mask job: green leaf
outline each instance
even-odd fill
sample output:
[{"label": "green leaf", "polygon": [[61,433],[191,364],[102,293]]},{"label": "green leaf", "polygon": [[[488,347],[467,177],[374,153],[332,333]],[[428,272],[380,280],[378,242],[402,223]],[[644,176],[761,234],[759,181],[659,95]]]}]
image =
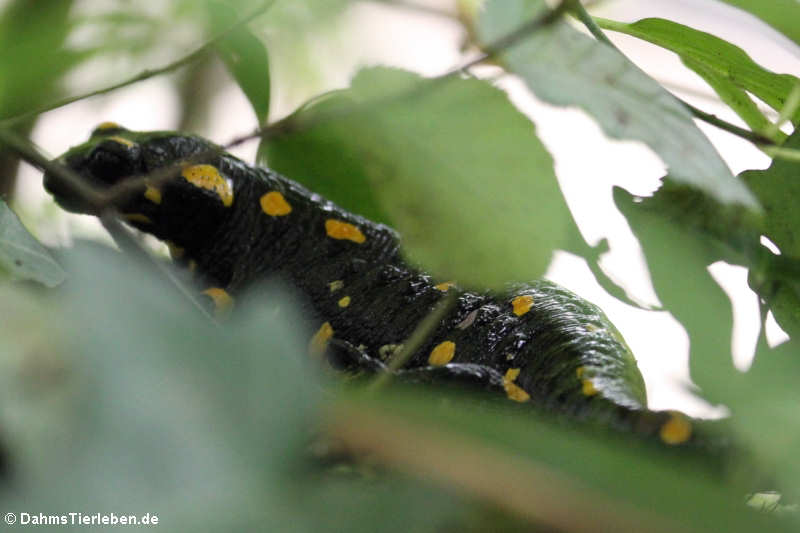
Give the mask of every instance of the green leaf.
[{"label": "green leaf", "polygon": [[796,503],[800,497],[800,463],[796,459],[796,451],[800,445],[800,422],[796,416],[798,404],[797,385],[800,381],[800,345],[793,340],[772,349],[763,344],[758,347],[752,367],[747,373],[738,375],[725,384],[728,390],[725,402],[732,412],[731,423],[737,434],[748,444],[764,471],[773,476],[778,488],[786,497],[785,501]]},{"label": "green leaf", "polygon": [[[510,103],[505,93],[479,80],[453,78],[429,80],[398,70],[375,68],[360,71],[345,96],[300,110],[283,124],[288,141],[267,140],[272,160],[285,161],[291,156],[277,154],[282,147],[289,147],[295,155],[303,145],[305,154],[290,171],[309,164],[304,176],[316,171],[343,180],[368,181],[374,195],[403,237],[403,247],[408,256],[440,279],[454,279],[466,285],[497,287],[510,280],[528,280],[543,274],[553,249],[564,243],[572,222],[554,176],[552,159],[535,134],[535,127]],[[351,193],[342,186],[332,199],[338,202]],[[349,174],[357,165],[356,178]]]},{"label": "green leaf", "polygon": [[[268,54],[265,46],[257,36],[244,25],[219,42],[215,47],[218,54],[223,61],[252,106],[259,125],[267,123],[270,101],[270,71]],[[231,6],[219,1],[208,1],[208,8],[212,23],[212,27],[217,31],[221,31],[235,23],[240,18],[236,11]]]},{"label": "green leaf", "polygon": [[[338,531],[437,532],[460,522],[468,511],[461,499],[425,484],[361,472],[351,461],[332,458],[341,463],[338,469],[314,460],[308,448],[327,445],[319,436],[319,370],[306,352],[308,334],[293,302],[279,286],[259,287],[236,303],[236,310],[222,328],[210,323],[188,306],[175,288],[159,280],[137,262],[103,247],[81,245],[76,252],[66,252],[72,281],[55,299],[0,286],[0,413],[4,459],[10,461],[17,490],[3,494],[4,503],[15,510],[48,509],[48,515],[77,511],[86,500],[98,506],[94,512],[124,514],[155,514],[169,531]],[[407,519],[386,522],[386,517],[407,513]]]},{"label": "green leaf", "polygon": [[[776,244],[783,254],[800,259],[800,213],[797,208],[796,201],[800,194],[800,162],[776,158],[767,170],[751,170],[743,172],[740,177],[751,189],[765,209],[765,235]],[[800,130],[796,130],[781,147],[800,150]]]},{"label": "green leaf", "polygon": [[386,391],[379,396],[347,395],[334,402],[333,434],[350,445],[369,452],[370,457],[394,469],[423,473],[424,477],[511,510],[551,531],[737,531],[792,531],[791,527],[771,517],[750,512],[741,501],[752,480],[722,479],[710,473],[707,451],[650,447],[629,435],[627,439],[597,430],[592,431],[537,415],[535,411],[496,404],[486,405],[454,394],[446,403],[434,392],[411,387]]},{"label": "green leaf", "polygon": [[[708,265],[720,259],[719,242],[689,225],[678,222],[666,213],[660,200],[646,199],[638,201],[623,189],[614,187],[615,204],[626,217],[643,250],[655,291],[665,310],[670,312],[686,329],[690,342],[690,368],[692,378],[711,401],[723,401],[725,390],[720,386],[735,373],[731,351],[731,337],[733,325],[732,309],[729,299],[707,270]],[[675,204],[675,210],[680,209],[680,204]]]},{"label": "green leaf", "polygon": [[[48,332],[59,337],[56,351],[9,350],[6,342],[1,350],[3,442],[10,448],[16,474],[30,490],[14,492],[16,509],[48,508],[50,514],[79,509],[81,502],[94,501],[98,511],[131,514],[155,513],[169,529],[179,531],[260,530],[288,530],[292,521],[283,480],[306,441],[307,423],[318,398],[305,352],[305,335],[299,336],[299,319],[285,295],[273,288],[257,308],[243,303],[240,316],[222,328],[214,326],[180,300],[178,291],[119,253],[82,246],[80,252],[67,255],[71,279],[58,301],[44,302],[33,324],[42,340],[48,338],[36,324],[52,325]],[[7,339],[18,336],[4,321],[0,337]]]},{"label": "green leaf", "polygon": [[[577,105],[594,117],[605,133],[614,138],[639,140],[648,145],[668,166],[671,179],[692,185],[725,203],[738,203],[751,208],[758,207],[755,199],[745,186],[734,179],[726,165],[707,139],[695,125],[688,111],[656,82],[615,50],[577,31],[563,21],[555,21],[500,53],[498,59],[512,72],[520,76],[537,96],[550,103],[558,105]],[[530,20],[547,7],[543,0],[491,0],[477,23],[481,42],[488,45],[516,30],[522,21]]]},{"label": "green leaf", "polygon": [[[800,194],[800,162],[776,158],[767,170],[751,170],[743,172],[739,177],[748,185],[765,209],[764,234],[781,250],[781,261],[791,260],[800,261],[800,214],[797,209],[796,200]],[[793,337],[800,335],[800,277],[795,276],[794,282],[772,279],[770,272],[759,272],[751,275],[751,286],[766,299],[778,323]],[[783,145],[784,148],[796,149],[800,147],[800,129],[796,129]]]},{"label": "green leaf", "polygon": [[0,14],[0,48],[4,51],[0,56],[0,119],[16,115],[36,107],[44,100],[53,96],[55,81],[80,60],[88,55],[65,48],[64,42],[72,27],[70,16],[72,1],[42,2],[33,3],[21,0],[5,3]]},{"label": "green leaf", "polygon": [[[684,64],[705,79],[726,103],[731,106],[754,131],[762,131],[768,123],[755,104],[743,90],[753,94],[775,110],[780,112],[793,88],[800,80],[793,75],[773,73],[754,62],[744,50],[716,36],[665,19],[649,18],[629,24],[601,19],[596,20],[601,27],[633,36],[647,41],[672,51],[679,55]],[[800,122],[800,109],[791,117],[794,123]]]},{"label": "green leaf", "polygon": [[[390,224],[390,218],[380,203],[369,181],[369,165],[352,146],[351,133],[352,121],[346,117],[341,120],[332,119],[320,127],[301,128],[286,135],[281,135],[264,139],[259,148],[258,153],[266,156],[266,161],[261,161],[280,173],[302,183],[314,192],[333,200],[343,208],[377,222]],[[290,120],[303,120],[306,112],[317,116],[332,116],[339,112],[345,113],[357,103],[347,91],[335,91],[314,99],[295,114]]]},{"label": "green leaf", "polygon": [[53,287],[65,280],[65,272],[61,267],[52,257],[45,247],[36,240],[25,228],[16,215],[4,202],[0,199],[0,271],[8,275],[13,279],[37,281],[49,287]]},{"label": "green leaf", "polygon": [[797,43],[800,44],[800,10],[800,4],[795,0],[771,0],[767,1],[759,0],[722,0],[727,3],[749,12],[759,18]]}]

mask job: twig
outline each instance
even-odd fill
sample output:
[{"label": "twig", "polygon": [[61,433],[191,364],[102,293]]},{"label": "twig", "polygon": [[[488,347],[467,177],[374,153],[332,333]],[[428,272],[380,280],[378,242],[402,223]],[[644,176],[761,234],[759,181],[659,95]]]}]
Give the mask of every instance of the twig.
[{"label": "twig", "polygon": [[0,144],[6,147],[20,158],[38,169],[50,172],[57,176],[85,201],[90,204],[104,227],[121,250],[132,255],[144,258],[154,265],[161,274],[165,276],[192,305],[196,308],[207,318],[216,324],[215,320],[187,286],[179,279],[157,258],[132,237],[129,231],[122,226],[118,219],[118,215],[114,209],[105,208],[105,196],[86,183],[84,179],[66,166],[52,162],[42,154],[36,146],[6,128],[0,127]]},{"label": "twig", "polygon": [[110,92],[162,74],[176,70],[196,60],[231,33],[242,26],[247,24],[270,8],[277,0],[267,0],[248,14],[190,53],[162,67],[154,69],[147,69],[132,77],[107,87],[79,95],[72,96],[61,99],[9,118],[3,119],[0,123],[5,124],[14,124],[74,102]]},{"label": "twig", "polygon": [[40,150],[32,143],[8,128],[0,127],[0,144],[17,155],[20,159],[27,162],[36,168],[51,173],[60,179],[87,203],[96,208],[103,205],[103,195],[87,183],[84,178],[65,166],[52,161],[42,155]]}]

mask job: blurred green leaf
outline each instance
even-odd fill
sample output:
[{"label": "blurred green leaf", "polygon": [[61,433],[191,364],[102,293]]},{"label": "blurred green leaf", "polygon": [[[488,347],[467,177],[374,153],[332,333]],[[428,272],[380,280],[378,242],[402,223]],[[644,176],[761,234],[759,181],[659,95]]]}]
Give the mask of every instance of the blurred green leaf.
[{"label": "blurred green leaf", "polygon": [[65,272],[53,258],[44,246],[37,241],[26,229],[12,210],[0,198],[0,273],[9,276],[13,279],[37,281],[49,287],[53,287],[61,283],[65,278]]},{"label": "blurred green leaf", "polygon": [[[269,115],[270,95],[270,73],[268,53],[265,46],[257,36],[245,26],[238,29],[216,45],[217,52],[243,92],[253,108],[258,124],[265,124]],[[218,1],[208,1],[208,9],[212,27],[217,32],[222,31],[236,23],[241,16],[228,4]]]},{"label": "blurred green leaf", "polygon": [[[218,329],[189,311],[171,286],[152,282],[147,272],[115,252],[85,253],[72,255],[68,265],[71,275],[64,305],[47,307],[43,324],[64,324],[60,359],[36,352],[24,354],[13,372],[3,375],[3,438],[10,440],[11,456],[30,491],[20,491],[15,509],[47,509],[48,513],[83,510],[87,501],[92,502],[93,512],[156,513],[168,529],[215,531],[222,529],[254,529],[267,522],[277,529],[287,529],[293,521],[278,478],[286,474],[306,438],[306,428],[316,396],[306,358],[296,356],[306,350],[286,299],[276,292],[258,310],[245,308],[243,319]],[[60,397],[55,418],[46,397]],[[5,330],[2,339],[14,335]]]},{"label": "blurred green leaf", "polygon": [[[438,532],[447,524],[458,526],[465,505],[459,498],[409,480],[369,477],[354,470],[351,475],[310,461],[309,443],[318,437],[317,420],[321,382],[306,349],[308,335],[291,299],[278,286],[263,287],[236,304],[238,310],[223,327],[215,326],[190,309],[174,288],[131,259],[99,246],[81,246],[79,251],[66,253],[71,279],[62,292],[40,295],[0,288],[0,378],[0,444],[8,453],[13,479],[0,478],[0,499],[5,509],[40,511],[50,515],[72,512],[158,515],[161,526],[173,531],[405,531]],[[409,519],[386,521],[408,512]]]},{"label": "blurred green leaf", "polygon": [[[687,110],[656,82],[615,50],[577,31],[563,21],[555,21],[533,33],[527,38],[500,53],[498,59],[512,72],[522,77],[533,92],[547,102],[558,105],[577,105],[594,117],[605,133],[614,138],[640,140],[658,154],[668,166],[671,179],[694,186],[724,203],[738,203],[751,208],[758,207],[755,199],[745,186],[736,180],[711,144],[696,126]],[[478,21],[478,32],[482,42],[488,45],[518,29],[522,21],[530,20],[547,8],[544,0],[494,0],[488,2]]]},{"label": "blurred green leaf", "polygon": [[798,44],[800,44],[800,10],[800,4],[795,0],[771,0],[767,1],[759,0],[722,0],[743,10],[748,11],[788,37]]},{"label": "blurred green leaf", "polygon": [[725,384],[727,391],[725,402],[732,412],[731,423],[737,434],[747,443],[762,467],[774,477],[778,489],[785,497],[785,502],[796,503],[800,497],[800,462],[796,461],[795,452],[800,446],[800,422],[797,417],[798,404],[797,385],[800,380],[800,347],[796,341],[790,341],[772,349],[760,343],[750,370]]},{"label": "blurred green leaf", "polygon": [[280,173],[302,183],[315,192],[334,201],[344,208],[377,222],[390,224],[391,220],[379,201],[369,179],[370,165],[353,146],[352,132],[353,120],[345,114],[358,103],[351,94],[346,91],[336,91],[318,97],[296,112],[290,120],[303,120],[307,113],[313,116],[334,116],[338,113],[342,114],[341,119],[334,118],[317,127],[301,128],[286,135],[280,135],[263,139],[258,153],[266,156],[266,160],[259,161]]},{"label": "blurred green leaf", "polygon": [[16,115],[40,105],[44,99],[53,97],[54,82],[90,52],[81,52],[65,48],[64,42],[72,27],[70,16],[72,1],[62,0],[47,2],[32,2],[21,0],[15,0],[6,4],[0,13],[0,48],[3,52],[0,56],[0,119]]},{"label": "blurred green leaf", "polygon": [[[563,243],[572,222],[555,178],[551,157],[536,136],[534,126],[510,102],[506,94],[482,81],[453,78],[430,80],[399,70],[376,68],[359,71],[347,93],[300,110],[285,123],[285,137],[283,141],[269,140],[271,158],[285,145],[293,158],[302,145],[306,152],[288,171],[321,157],[299,176],[320,172],[335,178],[347,174],[358,164],[359,171],[348,179],[360,183],[365,175],[378,202],[403,237],[403,247],[410,258],[441,279],[454,279],[468,286],[497,287],[510,280],[528,280],[543,274],[554,249]],[[331,198],[338,202],[351,193],[344,186]],[[276,156],[284,163],[290,155]]]},{"label": "blurred green leaf", "polygon": [[789,531],[793,528],[776,518],[750,512],[743,503],[743,485],[711,476],[703,450],[655,448],[633,439],[556,423],[527,409],[499,408],[457,396],[443,402],[441,395],[418,388],[400,389],[369,397],[359,394],[344,397],[334,404],[330,432],[346,443],[357,447],[392,468],[417,472],[425,479],[459,489],[557,531]]},{"label": "blurred green leaf", "polygon": [[[646,18],[630,24],[601,19],[596,20],[602,28],[624,33],[647,41],[672,51],[679,55],[684,64],[706,80],[725,102],[755,131],[763,131],[769,123],[746,92],[751,93],[777,111],[781,110],[794,86],[800,82],[796,76],[773,73],[754,62],[744,50],[718,37],[669,20],[654,18]],[[800,122],[800,109],[792,117],[793,124]]]}]

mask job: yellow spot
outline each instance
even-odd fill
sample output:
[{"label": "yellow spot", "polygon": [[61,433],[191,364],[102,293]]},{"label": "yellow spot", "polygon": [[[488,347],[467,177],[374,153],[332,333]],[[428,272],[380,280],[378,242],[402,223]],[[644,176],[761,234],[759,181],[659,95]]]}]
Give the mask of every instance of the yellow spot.
[{"label": "yellow spot", "polygon": [[599,330],[601,328],[591,323],[586,323],[585,326],[586,331],[592,333]]},{"label": "yellow spot", "polygon": [[189,182],[198,187],[215,192],[220,198],[225,207],[230,207],[233,202],[233,191],[230,181],[222,177],[216,167],[206,164],[199,164],[186,167],[182,170],[182,176]]},{"label": "yellow spot", "polygon": [[121,127],[118,123],[110,121],[106,121],[101,123],[94,129],[97,131],[107,130],[112,129],[121,129]]},{"label": "yellow spot", "polygon": [[344,308],[349,306],[351,301],[351,297],[349,296],[343,296],[338,302],[339,307],[340,307]]},{"label": "yellow spot", "polygon": [[529,295],[523,295],[517,297],[512,300],[513,311],[517,316],[521,316],[525,314],[529,311],[532,306],[534,302],[533,296]]},{"label": "yellow spot", "polygon": [[576,369],[576,375],[578,379],[581,379],[582,378],[585,371],[585,367],[581,366]]},{"label": "yellow spot", "polygon": [[331,292],[334,292],[343,288],[344,284],[342,280],[337,280],[329,283],[329,287]]},{"label": "yellow spot", "polygon": [[582,379],[582,393],[586,396],[593,396],[599,393],[590,379]]},{"label": "yellow spot", "polygon": [[444,341],[436,346],[430,353],[428,361],[430,365],[437,366],[442,366],[448,364],[454,357],[456,345],[451,341]]},{"label": "yellow spot", "polygon": [[319,356],[323,354],[327,346],[328,342],[332,337],[334,332],[330,322],[325,322],[313,336],[309,344],[309,352],[313,355]]},{"label": "yellow spot", "polygon": [[176,245],[171,242],[166,242],[168,248],[170,253],[170,257],[174,260],[178,260],[182,258],[185,254],[185,249]]},{"label": "yellow spot", "polygon": [[329,219],[325,221],[325,227],[327,235],[332,238],[342,240],[349,240],[356,243],[363,243],[366,239],[362,232],[354,225],[346,222],[334,219]]},{"label": "yellow spot", "polygon": [[152,186],[148,185],[147,184],[146,189],[144,194],[145,198],[156,204],[161,204],[162,200],[162,195],[160,190]]},{"label": "yellow spot", "polygon": [[685,443],[691,437],[692,431],[691,423],[683,414],[676,412],[671,412],[670,417],[661,427],[659,433],[661,440],[667,444],[674,445]]},{"label": "yellow spot", "polygon": [[131,148],[137,144],[125,138],[117,135],[112,136],[108,137],[108,139]]},{"label": "yellow spot", "polygon": [[446,282],[440,283],[434,286],[434,288],[438,290],[443,292],[447,292],[450,288],[455,286],[455,282],[450,281]]},{"label": "yellow spot", "polygon": [[148,217],[142,214],[136,213],[131,214],[126,214],[122,215],[125,220],[132,223],[152,224],[152,220]]},{"label": "yellow spot", "polygon": [[280,192],[276,191],[272,191],[261,196],[260,203],[262,210],[267,214],[271,216],[283,216],[289,214],[292,210],[291,206]]},{"label": "yellow spot", "polygon": [[213,287],[203,291],[203,293],[211,298],[214,303],[217,317],[221,317],[227,315],[233,307],[234,300],[223,288]]},{"label": "yellow spot", "polygon": [[508,398],[514,401],[521,402],[526,402],[530,400],[530,396],[526,391],[516,384],[514,382],[520,374],[521,368],[509,368],[503,378],[503,385]]}]

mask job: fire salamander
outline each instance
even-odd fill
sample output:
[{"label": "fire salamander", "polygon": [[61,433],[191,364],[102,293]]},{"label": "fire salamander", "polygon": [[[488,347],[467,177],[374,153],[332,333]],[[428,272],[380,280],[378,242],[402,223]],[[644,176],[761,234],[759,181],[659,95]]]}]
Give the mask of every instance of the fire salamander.
[{"label": "fire salamander", "polygon": [[[463,292],[447,280],[437,280],[408,264],[400,254],[400,240],[395,230],[346,211],[295,182],[268,169],[251,166],[202,138],[177,132],[132,132],[110,122],[96,127],[88,142],[73,148],[57,159],[101,191],[127,179],[139,179],[134,191],[114,205],[128,223],[167,242],[174,259],[190,267],[205,284],[204,293],[221,313],[233,307],[238,294],[267,276],[281,276],[308,298],[307,314],[317,327],[308,348],[347,372],[378,372],[384,369],[423,318],[450,291],[459,291],[456,303],[398,373],[417,380],[469,382],[505,395],[510,401],[533,404],[545,410],[631,429],[676,446],[693,440],[692,421],[680,413],[647,411],[644,383],[625,341],[599,308],[554,283],[542,280],[510,287],[504,294]],[[92,210],[55,175],[45,174],[45,186],[63,208],[77,213]]]}]

